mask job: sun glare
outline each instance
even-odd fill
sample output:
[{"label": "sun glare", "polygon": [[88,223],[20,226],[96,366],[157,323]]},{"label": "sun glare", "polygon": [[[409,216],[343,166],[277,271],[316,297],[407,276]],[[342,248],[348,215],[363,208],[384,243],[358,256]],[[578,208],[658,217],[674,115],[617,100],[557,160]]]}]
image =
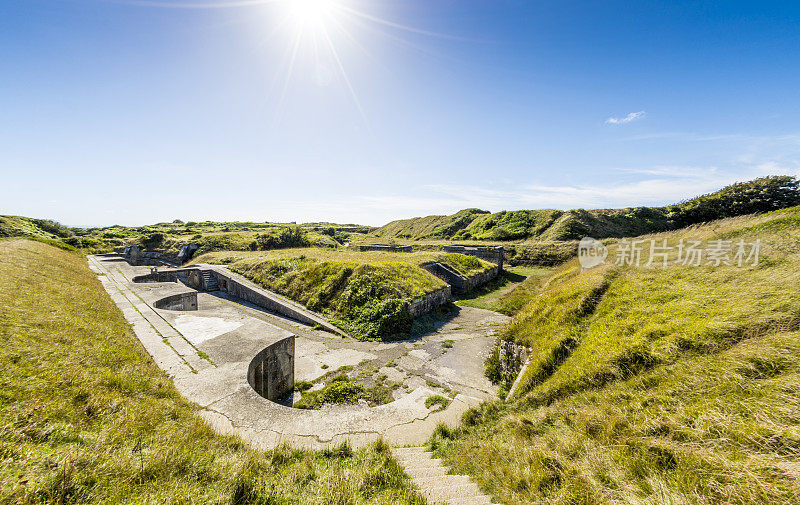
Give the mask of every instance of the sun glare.
[{"label": "sun glare", "polygon": [[324,26],[326,19],[332,15],[336,7],[335,0],[284,0],[289,11],[289,13],[295,24],[300,27],[304,27],[311,25]]}]

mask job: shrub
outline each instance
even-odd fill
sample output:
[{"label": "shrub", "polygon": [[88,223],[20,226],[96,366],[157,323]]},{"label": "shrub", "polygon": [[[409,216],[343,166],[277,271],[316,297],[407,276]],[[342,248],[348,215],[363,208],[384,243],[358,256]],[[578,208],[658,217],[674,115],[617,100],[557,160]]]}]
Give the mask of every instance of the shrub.
[{"label": "shrub", "polygon": [[443,396],[439,395],[434,395],[427,398],[425,402],[426,408],[430,408],[435,407],[434,412],[443,410],[449,405],[450,401],[449,399]]},{"label": "shrub", "polygon": [[152,233],[141,239],[142,244],[146,250],[151,250],[156,249],[161,246],[164,242],[165,238],[165,234],[160,232]]},{"label": "shrub", "polygon": [[53,220],[33,219],[32,222],[45,232],[64,238],[73,236],[74,232],[69,228]]}]

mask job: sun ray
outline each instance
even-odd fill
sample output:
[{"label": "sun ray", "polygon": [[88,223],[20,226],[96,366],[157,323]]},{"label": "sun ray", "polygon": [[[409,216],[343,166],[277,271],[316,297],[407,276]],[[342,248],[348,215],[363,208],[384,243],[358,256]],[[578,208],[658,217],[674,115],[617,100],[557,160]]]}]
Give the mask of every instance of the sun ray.
[{"label": "sun ray", "polygon": [[301,41],[301,34],[297,33],[295,37],[295,41],[293,46],[291,55],[289,59],[289,67],[288,67],[280,97],[277,106],[275,119],[277,123],[283,112],[283,107],[287,90],[293,73]]},{"label": "sun ray", "polygon": [[218,9],[255,7],[284,1],[286,0],[240,0],[224,1],[202,2],[174,2],[154,0],[97,0],[101,2],[106,3],[144,7],[149,7],[173,9]]},{"label": "sun ray", "polygon": [[400,30],[427,36],[431,37],[455,40],[471,40],[462,37],[456,36],[424,30],[386,20],[360,11],[339,3],[336,3],[336,8],[351,15],[382,25]]},{"label": "sun ray", "polygon": [[363,120],[368,127],[369,123],[355,91],[353,87],[332,41],[325,27],[323,27],[322,31],[329,45],[332,54],[338,66],[344,80],[349,90],[355,104]]}]

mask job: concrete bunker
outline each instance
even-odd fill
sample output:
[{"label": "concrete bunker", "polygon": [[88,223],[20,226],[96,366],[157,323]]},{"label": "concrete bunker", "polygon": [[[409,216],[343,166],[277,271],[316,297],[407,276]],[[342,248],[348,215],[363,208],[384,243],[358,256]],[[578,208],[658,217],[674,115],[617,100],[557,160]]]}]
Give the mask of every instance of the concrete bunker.
[{"label": "concrete bunker", "polygon": [[254,357],[248,368],[247,381],[259,395],[267,399],[275,402],[288,396],[294,390],[294,370],[295,336],[293,335],[277,341],[265,348]]},{"label": "concrete bunker", "polygon": [[165,297],[154,302],[154,307],[158,309],[178,311],[198,311],[198,294],[195,290],[190,292],[181,293]]}]

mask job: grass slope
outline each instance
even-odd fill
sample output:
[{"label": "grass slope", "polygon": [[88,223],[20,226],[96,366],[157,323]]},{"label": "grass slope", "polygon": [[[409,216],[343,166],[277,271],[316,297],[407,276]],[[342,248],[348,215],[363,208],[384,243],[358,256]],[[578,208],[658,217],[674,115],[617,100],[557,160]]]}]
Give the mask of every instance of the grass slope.
[{"label": "grass slope", "polygon": [[153,503],[368,504],[423,503],[411,490],[409,482],[381,444],[355,452],[346,447],[315,453],[284,448],[263,452],[254,451],[235,438],[216,435],[195,413],[198,408],[182,399],[164,373],[154,365],[82,256],[26,240],[0,241],[0,371],[0,503]]},{"label": "grass slope", "polygon": [[433,441],[440,455],[458,471],[468,472],[502,503],[798,503],[800,496],[800,366],[796,358],[800,345],[800,267],[800,207],[760,215],[729,219],[652,237],[656,240],[763,240],[759,266],[639,267],[609,265],[580,273],[575,261],[558,269],[500,336],[532,348],[531,365],[523,376],[520,394],[512,401],[488,405],[465,416],[465,427],[455,432],[441,429]]},{"label": "grass slope", "polygon": [[535,296],[542,284],[550,275],[553,269],[546,267],[506,267],[496,279],[470,293],[461,297],[456,303],[459,305],[491,310],[510,316],[515,314]]},{"label": "grass slope", "polygon": [[[599,238],[633,236],[670,230],[717,219],[773,210],[800,204],[800,192],[797,181],[793,177],[775,176],[732,185],[710,194],[665,207],[640,207],[636,208],[562,211],[553,209],[508,211],[490,213],[476,209],[467,209],[450,216],[432,216],[394,221],[372,232],[368,237],[387,239],[411,239],[415,240],[440,239],[463,241],[478,240],[506,241],[515,240],[532,240],[544,242],[579,240],[584,236]],[[555,250],[549,253],[538,246],[532,254],[536,256],[551,256],[562,251]]]}]

